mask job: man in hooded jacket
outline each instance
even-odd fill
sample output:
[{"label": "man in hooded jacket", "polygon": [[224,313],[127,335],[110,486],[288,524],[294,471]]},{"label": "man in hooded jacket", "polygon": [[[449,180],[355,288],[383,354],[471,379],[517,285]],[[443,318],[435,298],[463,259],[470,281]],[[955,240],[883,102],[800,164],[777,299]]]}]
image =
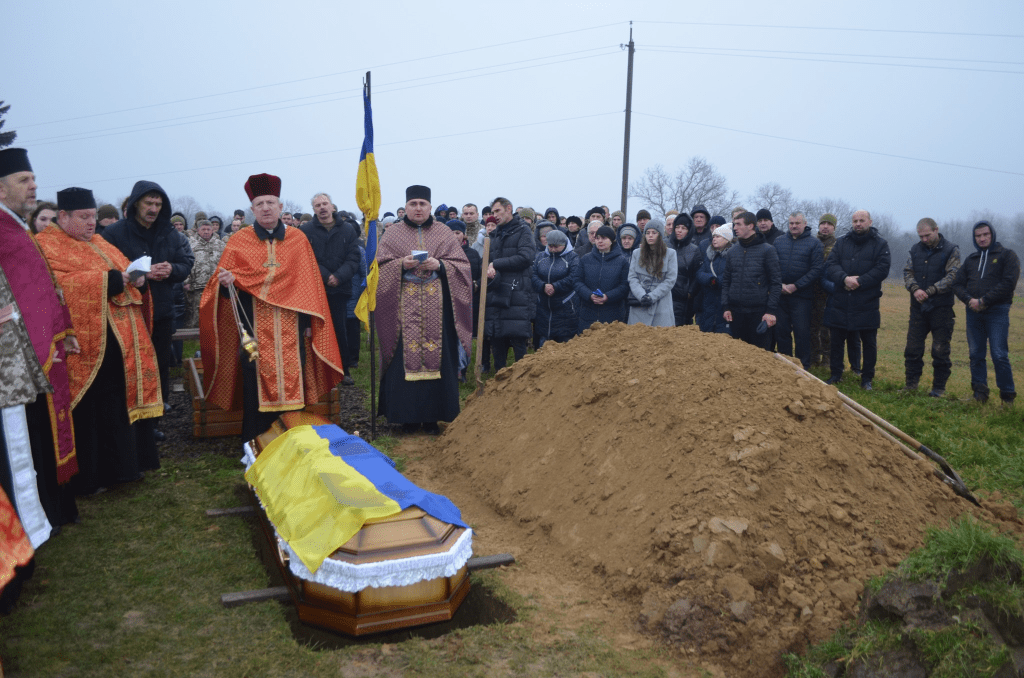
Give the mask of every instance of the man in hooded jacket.
[{"label": "man in hooded jacket", "polygon": [[487,270],[488,284],[485,319],[485,334],[491,343],[494,370],[498,371],[506,366],[508,348],[513,348],[514,362],[526,355],[527,344],[532,332],[531,323],[535,309],[536,300],[532,286],[531,268],[537,252],[532,231],[522,219],[513,212],[511,202],[499,196],[492,203],[492,214],[497,218],[497,227],[491,235],[490,259]]},{"label": "man in hooded jacket", "polygon": [[[151,270],[146,276],[153,303],[152,341],[156,352],[159,368],[163,401],[167,403],[169,396],[169,370],[171,359],[171,340],[175,315],[174,285],[185,282],[194,264],[194,256],[186,240],[171,224],[172,209],[168,195],[159,184],[141,179],[134,186],[125,207],[125,217],[106,228],[101,237],[117,248],[131,263],[142,256],[151,256]],[[156,436],[158,440],[164,439],[161,433]]]},{"label": "man in hooded jacket", "polygon": [[987,383],[986,343],[990,348],[1001,399],[1005,405],[1011,405],[1016,397],[1008,348],[1009,310],[1020,275],[1020,262],[1016,253],[1002,246],[997,240],[995,229],[990,222],[982,220],[974,224],[973,233],[975,251],[967,257],[958,271],[953,284],[953,292],[966,306],[966,325],[969,350],[972,387],[976,401],[987,402],[989,391]]}]

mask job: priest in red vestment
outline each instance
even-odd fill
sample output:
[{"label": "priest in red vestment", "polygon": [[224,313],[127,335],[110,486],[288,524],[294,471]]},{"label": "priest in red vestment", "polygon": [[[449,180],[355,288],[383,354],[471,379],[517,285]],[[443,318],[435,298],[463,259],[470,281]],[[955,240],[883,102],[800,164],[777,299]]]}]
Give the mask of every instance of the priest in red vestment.
[{"label": "priest in red vestment", "polygon": [[[308,403],[314,403],[343,379],[343,368],[327,300],[315,256],[307,238],[299,229],[281,223],[280,178],[267,174],[251,175],[244,186],[256,220],[252,227],[239,230],[231,237],[220,259],[219,270],[206,284],[200,306],[200,340],[204,371],[204,390],[208,401],[226,410],[243,409],[242,437],[248,441],[265,431],[282,412],[301,409]],[[241,355],[239,325],[256,340],[258,356],[252,361],[248,352]],[[236,302],[232,302],[229,285],[236,291]]]},{"label": "priest in red vestment", "polygon": [[403,424],[408,433],[422,428],[428,433],[438,433],[438,421],[452,421],[459,413],[458,378],[461,346],[468,362],[472,337],[472,276],[469,262],[462,249],[460,240],[444,222],[434,220],[431,214],[431,192],[427,186],[408,186],[404,219],[391,225],[382,236],[377,251],[379,270],[375,316],[375,325],[381,348],[382,377],[378,413],[384,415],[390,424]]},{"label": "priest in red vestment", "polygon": [[164,410],[157,358],[151,337],[152,311],[146,276],[131,277],[126,271],[130,263],[118,248],[96,234],[96,204],[91,190],[70,187],[58,193],[58,216],[37,238],[66,294],[81,350],[67,360],[80,471],[72,483],[77,494],[92,494],[111,485],[141,479],[144,471],[160,469],[158,452],[148,429],[141,435],[135,422],[162,416]]},{"label": "priest in red vestment", "polygon": [[[12,412],[5,412],[3,436],[7,453],[0,461],[0,482],[10,478],[12,465],[17,466],[26,441],[30,445],[39,498],[47,518],[54,529],[78,519],[77,505],[67,483],[77,471],[66,355],[79,349],[64,296],[24,219],[35,207],[35,178],[25,149],[9,148],[0,151],[0,264],[9,282],[16,304],[22,315],[37,358],[52,387],[52,392],[40,394],[36,400],[24,405],[22,417],[11,417]],[[11,496],[17,506],[18,496]],[[18,426],[28,429],[19,433]]]}]

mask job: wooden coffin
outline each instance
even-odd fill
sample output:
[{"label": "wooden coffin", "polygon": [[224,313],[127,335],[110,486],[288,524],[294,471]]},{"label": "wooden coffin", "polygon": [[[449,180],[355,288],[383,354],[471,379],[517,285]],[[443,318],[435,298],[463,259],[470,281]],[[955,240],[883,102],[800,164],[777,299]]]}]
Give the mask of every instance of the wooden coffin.
[{"label": "wooden coffin", "polygon": [[[298,578],[289,569],[287,551],[279,543],[273,527],[264,513],[254,490],[250,487],[250,495],[259,516],[261,526],[301,620],[306,623],[354,636],[358,636],[450,620],[469,591],[470,581],[466,565],[452,576],[423,581],[411,585],[369,588],[354,593]],[[436,519],[413,506],[396,515],[367,521],[363,528],[328,558],[353,564],[359,564],[448,552],[466,529]],[[331,423],[322,416],[306,412],[287,413],[275,422],[274,426],[250,444],[256,457],[273,440],[291,427],[305,424],[320,425]]]},{"label": "wooden coffin", "polygon": [[[188,391],[192,397],[193,421],[193,436],[199,438],[241,435],[242,417],[242,410],[224,410],[206,401],[202,386],[203,367],[201,358],[188,358],[186,362],[186,371],[185,380]],[[305,411],[328,418],[327,423],[340,424],[340,399],[337,389],[332,389],[317,402],[306,406]]]}]

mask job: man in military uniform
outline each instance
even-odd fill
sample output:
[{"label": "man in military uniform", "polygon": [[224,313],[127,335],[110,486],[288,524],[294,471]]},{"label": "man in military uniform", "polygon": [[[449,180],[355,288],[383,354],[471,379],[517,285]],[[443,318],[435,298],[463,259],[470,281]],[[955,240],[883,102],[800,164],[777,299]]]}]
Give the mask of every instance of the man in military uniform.
[{"label": "man in military uniform", "polygon": [[192,248],[195,262],[189,276],[184,283],[184,288],[188,299],[189,309],[186,326],[191,328],[198,327],[199,307],[203,291],[208,281],[215,272],[225,245],[216,233],[212,222],[205,220],[199,222],[196,238],[192,242]]}]

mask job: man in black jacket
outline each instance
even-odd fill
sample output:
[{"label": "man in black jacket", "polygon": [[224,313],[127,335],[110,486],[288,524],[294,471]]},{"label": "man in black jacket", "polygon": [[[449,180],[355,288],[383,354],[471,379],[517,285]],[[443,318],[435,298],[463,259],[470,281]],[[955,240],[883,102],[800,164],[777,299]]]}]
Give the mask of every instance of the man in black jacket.
[{"label": "man in black jacket", "polygon": [[858,210],[852,214],[852,230],[836,242],[825,264],[826,276],[835,286],[832,302],[827,309],[824,321],[831,331],[830,363],[831,375],[826,383],[834,384],[840,381],[844,366],[844,350],[849,332],[859,332],[863,348],[861,387],[865,390],[871,390],[877,358],[877,332],[880,325],[880,299],[882,295],[881,285],[888,275],[891,259],[888,244],[872,226],[870,214],[865,210]]},{"label": "man in black jacket", "polygon": [[927,334],[932,334],[932,348],[933,383],[929,396],[938,398],[944,395],[946,383],[951,373],[950,345],[955,317],[953,309],[954,299],[952,286],[960,264],[959,248],[940,235],[937,223],[932,218],[922,218],[916,226],[920,242],[912,247],[904,272],[905,287],[911,294],[910,314],[905,352],[905,391],[916,391],[923,372],[923,358]]},{"label": "man in black jacket", "polygon": [[[172,209],[166,192],[155,182],[140,180],[135,184],[126,204],[124,218],[106,228],[102,237],[117,248],[132,262],[145,254],[151,257],[151,270],[146,275],[153,301],[153,321],[152,338],[158,361],[163,399],[166,404],[169,398],[169,368],[171,360],[171,342],[175,312],[174,287],[188,277],[194,263],[194,256],[186,239],[171,224]],[[164,434],[156,431],[156,440],[163,440]]]},{"label": "man in black jacket", "polygon": [[726,264],[721,276],[721,296],[724,318],[731,326],[732,336],[760,348],[766,348],[767,331],[758,332],[759,326],[763,321],[768,329],[774,326],[781,293],[781,279],[778,255],[775,249],[765,242],[763,234],[757,231],[755,214],[744,212],[737,217],[732,225],[739,245],[730,248],[726,256]]},{"label": "man in black jacket", "polygon": [[775,336],[779,353],[793,356],[794,338],[796,355],[805,369],[809,369],[811,362],[811,318],[816,285],[824,269],[823,243],[814,237],[803,213],[795,211],[788,219],[788,234],[777,238],[774,243],[779,258],[782,286]]},{"label": "man in black jacket", "polygon": [[491,202],[492,214],[497,220],[497,227],[491,235],[490,260],[486,274],[489,279],[486,303],[485,334],[490,341],[493,355],[493,367],[496,372],[506,366],[509,346],[513,349],[515,362],[525,355],[532,330],[531,323],[536,301],[532,288],[531,269],[536,253],[532,231],[523,220],[514,214],[510,200],[500,197]]},{"label": "man in black jacket", "polygon": [[989,391],[987,382],[986,343],[990,346],[997,384],[1003,404],[1011,406],[1015,398],[1015,388],[1008,353],[1009,310],[1020,274],[1020,263],[1017,254],[997,243],[995,230],[988,221],[979,221],[973,228],[975,251],[967,257],[954,279],[953,292],[966,306],[966,323],[969,348],[972,387],[976,401],[987,402]]},{"label": "man in black jacket", "polygon": [[[346,329],[347,306],[352,293],[351,282],[353,277],[360,269],[360,257],[358,245],[358,234],[354,226],[334,211],[331,197],[325,193],[318,193],[311,200],[315,218],[299,228],[310,242],[319,268],[326,293],[338,346],[342,356],[349,356]],[[343,385],[354,385],[348,364],[344,364]]]}]

